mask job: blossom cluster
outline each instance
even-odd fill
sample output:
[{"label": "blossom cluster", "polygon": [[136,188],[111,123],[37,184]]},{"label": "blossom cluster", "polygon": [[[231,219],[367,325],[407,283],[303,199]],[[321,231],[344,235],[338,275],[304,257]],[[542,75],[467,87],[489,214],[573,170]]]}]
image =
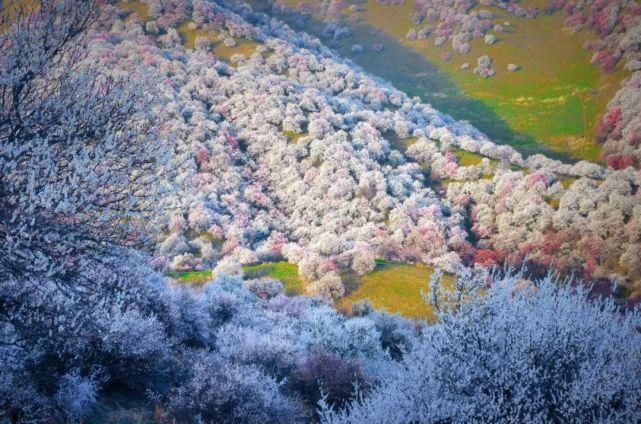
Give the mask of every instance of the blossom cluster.
[{"label": "blossom cluster", "polygon": [[[612,270],[618,270],[618,278],[636,280],[636,273],[629,257],[636,247],[636,239],[620,232],[608,232],[599,238],[619,247],[593,265],[582,240],[592,233],[586,228],[576,227],[576,243],[568,250],[554,253],[562,258],[555,262],[542,253],[547,238],[564,234],[564,227],[551,225],[551,216],[569,213],[562,198],[580,186],[575,184],[567,190],[559,181],[566,177],[583,178],[605,194],[610,184],[596,185],[605,179],[619,185],[620,175],[589,162],[567,164],[537,154],[526,158],[509,146],[497,146],[471,126],[440,113],[367,74],[323,46],[320,41],[241,5],[194,0],[191,27],[203,37],[215,31],[217,43],[230,38],[255,45],[254,52],[220,58],[210,43],[190,50],[181,43],[167,45],[158,40],[169,29],[161,25],[160,37],[126,14],[92,48],[108,65],[125,70],[138,60],[151,65],[164,79],[160,83],[165,96],[160,107],[166,116],[162,127],[167,140],[175,144],[177,179],[184,188],[172,200],[174,206],[160,223],[156,263],[162,268],[176,270],[211,269],[228,272],[240,265],[284,259],[297,264],[312,293],[335,298],[343,294],[340,272],[349,268],[362,275],[373,269],[376,258],[433,264],[452,271],[473,263],[490,263],[473,258],[492,252],[494,262],[506,259],[500,252],[511,252],[513,261],[527,257],[545,265],[557,265],[562,269],[588,269],[588,277],[613,277]],[[513,192],[526,206],[514,208],[512,214],[533,211],[535,226],[499,212],[503,223],[497,227],[493,213],[485,226],[478,224],[482,203],[495,210]],[[526,169],[547,175],[541,197],[532,196]],[[486,158],[475,166],[460,166],[455,149],[471,152]],[[475,193],[497,193],[461,199],[458,181]],[[499,188],[507,177],[521,181],[508,191]],[[611,205],[619,209],[626,224],[634,211]],[[638,199],[632,182],[627,201]],[[455,181],[443,191],[445,179]],[[562,202],[558,212],[552,204]]]}]

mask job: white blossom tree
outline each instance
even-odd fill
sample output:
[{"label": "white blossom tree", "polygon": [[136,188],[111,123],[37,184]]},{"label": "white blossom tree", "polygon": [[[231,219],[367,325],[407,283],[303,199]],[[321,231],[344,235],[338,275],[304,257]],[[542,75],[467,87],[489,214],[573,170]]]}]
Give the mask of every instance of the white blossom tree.
[{"label": "white blossom tree", "polygon": [[81,274],[91,261],[99,261],[117,246],[138,246],[145,239],[136,227],[145,212],[150,212],[154,201],[163,190],[159,176],[165,169],[166,149],[160,147],[153,131],[151,93],[143,91],[145,70],[138,70],[125,77],[110,72],[88,59],[88,31],[105,17],[96,1],[50,1],[20,3],[12,17],[6,8],[3,13],[7,30],[0,34],[0,234],[0,268],[3,274],[14,277],[44,276],[66,284]]}]

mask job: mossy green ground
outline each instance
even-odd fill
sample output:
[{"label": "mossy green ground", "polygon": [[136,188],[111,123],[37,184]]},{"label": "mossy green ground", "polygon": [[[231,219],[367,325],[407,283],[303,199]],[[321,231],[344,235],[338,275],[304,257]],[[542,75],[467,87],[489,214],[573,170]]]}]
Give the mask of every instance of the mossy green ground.
[{"label": "mossy green ground", "polygon": [[186,283],[198,285],[201,285],[213,279],[211,270],[205,270],[201,271],[194,271],[174,272],[170,272],[165,275],[181,283]]},{"label": "mossy green ground", "polygon": [[[427,291],[434,269],[421,264],[410,264],[378,260],[375,270],[361,277],[355,277],[350,288],[350,279],[345,279],[347,292],[345,297],[338,302],[338,308],[348,313],[352,311],[352,305],[356,302],[368,299],[376,309],[383,310],[392,313],[397,313],[405,317],[432,320],[436,318],[434,308],[426,303],[423,298],[422,293]],[[453,277],[447,276],[443,278],[445,284],[453,283]]]},{"label": "mossy green ground", "polygon": [[[245,277],[249,279],[266,278],[272,278],[280,280],[284,286],[285,292],[289,295],[304,294],[304,289],[303,282],[298,273],[297,265],[286,262],[270,262],[244,266]],[[214,278],[211,270],[204,270],[200,271],[192,271],[170,272],[165,275],[181,283],[200,285],[204,284],[210,281]]]},{"label": "mossy green ground", "polygon": [[[456,149],[452,149],[454,153],[458,160],[458,166],[476,166],[480,164],[485,157],[479,154],[455,148]],[[494,163],[495,161],[491,161]]]},{"label": "mossy green ground", "polygon": [[[455,53],[448,63],[441,58],[443,53],[452,52],[451,42],[436,48],[432,36],[425,40],[409,41],[404,38],[411,26],[411,17],[414,1],[408,0],[402,5],[381,5],[378,0],[366,0],[364,12],[344,12],[359,19],[358,23],[350,25],[354,35],[333,46],[341,53],[374,74],[382,77],[410,95],[417,95],[440,111],[470,122],[486,133],[497,143],[510,144],[527,154],[544,153],[558,158],[600,160],[600,147],[595,140],[595,125],[627,74],[621,69],[607,75],[590,62],[592,52],[584,50],[584,44],[594,38],[587,30],[572,35],[563,29],[564,14],[560,13],[529,19],[515,17],[496,7],[477,7],[491,10],[496,17],[495,23],[511,22],[507,33],[494,33],[499,41],[493,45],[486,45],[481,39],[472,41],[472,51],[464,55]],[[472,74],[477,58],[486,54],[492,57],[497,74],[494,78],[484,79]],[[311,19],[304,29],[319,36],[324,24]],[[546,0],[523,0],[522,6],[535,5],[541,7],[547,5]],[[351,46],[357,42],[365,47],[365,53],[351,54]],[[251,4],[259,10],[266,10],[264,0],[250,0]],[[386,46],[382,53],[372,52],[371,45],[378,42]],[[517,64],[522,68],[516,72],[506,71],[509,63]],[[466,71],[459,69],[465,61],[472,66]],[[302,0],[284,0],[296,7]]]},{"label": "mossy green ground", "polygon": [[[353,302],[369,299],[375,308],[413,318],[433,320],[435,317],[433,308],[424,302],[421,292],[426,290],[434,269],[421,264],[409,264],[379,260],[375,270],[363,276],[358,276],[352,272],[346,272],[342,275],[346,289],[346,296],[337,303],[338,308],[350,314]],[[300,295],[305,294],[305,287],[304,282],[299,275],[297,265],[284,262],[271,262],[259,264],[244,266],[245,278],[251,279],[258,278],[273,278],[282,281],[287,295]],[[212,279],[211,271],[170,272],[167,275],[181,283],[186,283],[198,285],[204,284]],[[443,281],[448,284],[454,281],[452,277],[446,276]]]},{"label": "mossy green ground", "polygon": [[261,264],[244,266],[243,268],[246,278],[263,278],[267,277],[276,279],[282,282],[286,293],[289,295],[299,295],[304,294],[304,283],[298,273],[298,267],[294,264],[286,262],[271,262]]}]

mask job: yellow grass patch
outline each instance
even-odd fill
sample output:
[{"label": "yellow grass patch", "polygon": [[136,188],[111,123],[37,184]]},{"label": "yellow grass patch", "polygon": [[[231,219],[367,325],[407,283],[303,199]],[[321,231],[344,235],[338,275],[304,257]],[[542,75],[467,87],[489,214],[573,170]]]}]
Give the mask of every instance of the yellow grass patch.
[{"label": "yellow grass patch", "polygon": [[[348,287],[349,294],[339,301],[337,307],[342,310],[349,313],[354,303],[362,300],[369,299],[375,308],[402,315],[410,318],[425,319],[431,321],[436,320],[436,314],[434,308],[426,303],[420,292],[427,292],[430,279],[434,271],[434,268],[419,264],[409,264],[386,261],[377,261],[377,268],[372,272],[362,277],[356,277],[353,282],[355,283],[353,287]],[[444,284],[451,285],[454,281],[452,276],[444,276]],[[347,287],[350,281],[345,281]]]}]

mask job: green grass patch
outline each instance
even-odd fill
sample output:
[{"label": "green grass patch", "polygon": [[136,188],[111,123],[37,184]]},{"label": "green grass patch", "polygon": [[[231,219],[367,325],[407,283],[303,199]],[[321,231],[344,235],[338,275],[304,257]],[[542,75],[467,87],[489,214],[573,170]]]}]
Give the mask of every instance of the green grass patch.
[{"label": "green grass patch", "polygon": [[234,54],[240,54],[248,56],[254,53],[259,43],[250,40],[242,39],[235,39],[236,43],[233,47],[225,46],[219,33],[211,31],[204,31],[191,28],[193,21],[189,20],[179,25],[177,29],[183,41],[184,46],[189,49],[195,48],[195,42],[198,37],[208,38],[214,45],[214,53],[219,57],[228,61]]},{"label": "green grass patch", "polygon": [[560,199],[556,197],[551,197],[553,198],[546,198],[546,202],[553,208],[556,210],[558,210],[560,206]]},{"label": "green grass patch", "polygon": [[[363,277],[357,277],[353,279],[354,287],[349,287],[349,281],[344,281],[348,292],[347,296],[340,300],[337,305],[342,311],[350,312],[353,304],[361,300],[369,299],[374,308],[387,311],[391,313],[397,313],[406,317],[421,319],[432,321],[436,319],[434,308],[426,303],[421,295],[421,291],[427,291],[429,282],[435,269],[421,264],[410,264],[378,260],[376,269]],[[454,280],[452,276],[445,276],[444,280],[445,284],[452,284]]]},{"label": "green grass patch", "polygon": [[255,53],[256,49],[260,44],[256,42],[251,40],[241,39],[236,39],[236,45],[232,47],[227,47],[221,42],[217,44],[214,48],[214,53],[220,58],[226,61],[229,61],[233,55],[238,54],[248,57]]},{"label": "green grass patch", "polygon": [[297,265],[286,262],[272,262],[253,265],[249,265],[242,267],[245,273],[245,277],[250,279],[263,278],[272,278],[282,281],[286,294],[291,295],[299,295],[304,294],[304,283],[299,275]]},{"label": "green grass patch", "polygon": [[[272,278],[282,281],[285,291],[289,295],[295,295],[304,294],[304,283],[298,273],[298,269],[297,265],[286,262],[271,262],[252,265],[247,265],[243,267],[246,279]],[[166,276],[175,280],[180,283],[199,285],[204,284],[214,279],[211,270],[203,270],[201,271],[190,271],[172,272],[166,273]]]},{"label": "green grass patch", "polygon": [[283,131],[283,133],[287,139],[289,143],[296,144],[303,137],[309,134],[307,133],[299,133],[292,131]]},{"label": "green grass patch", "polygon": [[180,283],[184,283],[197,285],[201,285],[207,283],[213,279],[212,272],[211,270],[204,270],[202,271],[194,271],[174,272],[170,272],[166,274],[170,278],[174,279]]},{"label": "green grass patch", "polygon": [[[348,270],[342,272],[341,277],[346,290],[346,296],[339,300],[336,305],[339,310],[350,313],[354,303],[368,298],[376,309],[399,314],[406,317],[432,321],[437,317],[433,307],[425,303],[420,291],[426,291],[434,269],[422,264],[411,264],[382,260],[378,260],[375,270],[361,277],[352,271]],[[282,261],[247,265],[243,267],[246,279],[272,278],[282,281],[286,295],[305,295],[305,283],[299,275],[297,265]],[[213,280],[211,271],[187,271],[185,272],[171,272],[165,275],[181,283],[200,285]],[[445,275],[444,282],[448,286],[454,283],[454,277]]]},{"label": "green grass patch", "polygon": [[475,166],[480,165],[485,156],[475,153],[457,148],[453,148],[452,151],[457,158],[459,166]]},{"label": "green grass patch", "polygon": [[560,178],[560,182],[565,189],[569,188],[572,184],[578,180],[578,178],[572,177],[566,177],[561,179]]},{"label": "green grass patch", "polygon": [[218,34],[213,32],[206,32],[195,29],[190,28],[193,22],[190,20],[180,24],[176,29],[182,38],[183,44],[186,48],[190,49],[194,49],[195,43],[197,37],[205,37],[213,42],[217,40]]}]

